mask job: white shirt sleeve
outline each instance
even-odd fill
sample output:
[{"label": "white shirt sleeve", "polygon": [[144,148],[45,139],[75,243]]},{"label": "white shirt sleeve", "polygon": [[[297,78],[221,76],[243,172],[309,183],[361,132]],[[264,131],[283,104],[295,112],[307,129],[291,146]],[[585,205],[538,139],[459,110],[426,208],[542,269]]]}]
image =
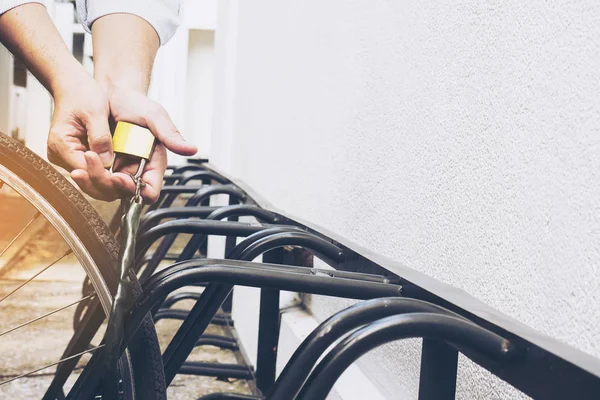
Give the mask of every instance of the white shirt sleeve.
[{"label": "white shirt sleeve", "polygon": [[[86,30],[90,30],[91,26],[96,19],[109,14],[118,13],[126,13],[135,15],[141,17],[154,27],[159,37],[161,45],[164,45],[175,33],[179,25],[179,16],[181,0],[77,0],[77,13],[80,21]],[[122,33],[126,36],[127,32],[125,28]]]},{"label": "white shirt sleeve", "polygon": [[11,9],[26,3],[42,3],[42,1],[12,0],[0,0],[0,15]]}]

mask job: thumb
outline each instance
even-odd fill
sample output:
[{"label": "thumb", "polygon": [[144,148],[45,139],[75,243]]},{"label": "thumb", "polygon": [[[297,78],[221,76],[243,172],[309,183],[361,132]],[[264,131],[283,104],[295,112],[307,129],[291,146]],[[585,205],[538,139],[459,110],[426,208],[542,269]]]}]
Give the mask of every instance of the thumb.
[{"label": "thumb", "polygon": [[98,154],[103,165],[106,168],[110,167],[113,161],[112,137],[110,131],[107,117],[98,116],[100,117],[93,117],[89,119],[86,125],[89,147],[91,151]]}]

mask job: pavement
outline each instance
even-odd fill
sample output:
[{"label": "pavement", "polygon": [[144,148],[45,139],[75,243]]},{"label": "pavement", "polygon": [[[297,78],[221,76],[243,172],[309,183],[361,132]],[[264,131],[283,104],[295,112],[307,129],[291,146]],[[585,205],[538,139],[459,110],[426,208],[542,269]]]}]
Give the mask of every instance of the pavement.
[{"label": "pavement", "polygon": [[[6,332],[13,328],[75,301],[81,298],[81,284],[84,274],[75,257],[71,255],[65,257],[8,298],[0,301],[0,382],[59,360],[62,352],[73,332],[72,320],[75,307],[70,307],[13,331]],[[60,258],[68,248],[62,239],[47,222],[40,218],[30,225],[19,241],[15,242],[0,259],[0,299],[45,267]],[[177,376],[168,390],[168,398],[181,400],[196,399],[202,395],[217,392],[249,393],[245,381],[224,382],[209,377]],[[31,221],[36,212],[24,199],[7,194],[4,188],[0,194],[0,251]],[[6,384],[0,384],[0,399],[40,399],[52,377],[54,366]],[[235,362],[234,353],[210,346],[203,346],[194,350],[188,360],[229,363]],[[180,325],[180,321],[162,320],[157,323],[160,344],[163,350]],[[109,218],[117,207],[117,203],[92,202],[104,218]],[[178,308],[191,308],[192,302],[187,301],[176,304]],[[90,357],[85,355],[77,366],[80,370]],[[221,333],[220,328],[211,326],[209,333]],[[76,378],[75,373],[65,387],[71,386]],[[94,340],[95,345],[101,341],[101,331]],[[185,243],[183,238],[174,245],[180,247]]]}]

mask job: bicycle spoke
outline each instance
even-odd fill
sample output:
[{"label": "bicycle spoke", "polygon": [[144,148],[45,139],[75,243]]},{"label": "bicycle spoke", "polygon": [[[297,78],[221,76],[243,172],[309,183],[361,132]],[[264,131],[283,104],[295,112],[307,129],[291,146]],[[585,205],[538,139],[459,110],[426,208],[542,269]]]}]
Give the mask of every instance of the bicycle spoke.
[{"label": "bicycle spoke", "polygon": [[72,249],[68,249],[64,254],[47,266],[45,267],[26,281],[10,292],[0,299],[0,303],[20,289],[41,274],[60,261],[67,256],[72,253]]},{"label": "bicycle spoke", "polygon": [[28,376],[45,369],[76,357],[78,357],[86,353],[92,352],[100,348],[104,347],[104,343],[100,345],[90,349],[88,349],[79,353],[65,358],[50,364],[44,366],[37,369],[17,376],[2,382],[0,382],[0,386],[4,385],[18,379]]},{"label": "bicycle spoke", "polygon": [[30,324],[51,315],[70,307],[94,296],[96,294],[93,293],[76,301],[62,307],[49,312],[43,315],[33,319],[29,321],[12,328],[1,333],[0,332],[0,336],[2,336]]},{"label": "bicycle spoke", "polygon": [[38,210],[34,216],[27,224],[17,235],[0,253],[0,257],[2,257],[5,253],[12,245],[27,229],[30,226],[34,223],[41,214]]}]

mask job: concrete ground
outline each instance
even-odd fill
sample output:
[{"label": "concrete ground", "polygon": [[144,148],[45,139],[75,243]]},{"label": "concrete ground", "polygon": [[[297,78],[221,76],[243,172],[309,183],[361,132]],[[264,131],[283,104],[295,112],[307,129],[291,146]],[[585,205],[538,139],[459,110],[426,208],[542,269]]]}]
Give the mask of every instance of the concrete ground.
[{"label": "concrete ground", "polygon": [[[39,316],[81,299],[81,283],[85,275],[73,256],[67,256],[11,296],[0,301],[0,382],[59,360],[62,352],[73,331],[72,320],[75,307],[73,306],[13,331],[8,331]],[[19,241],[15,242],[0,259],[0,299],[12,290],[64,254],[67,248],[61,238],[47,222],[40,218],[30,225]],[[215,392],[228,392],[249,393],[245,381],[225,382],[206,377],[177,376],[168,390],[168,399],[196,399],[202,395]],[[33,217],[36,211],[21,198],[8,194],[5,188],[0,194],[0,252]],[[55,367],[50,367],[10,383],[0,385],[0,399],[31,399],[40,398],[51,379]],[[234,353],[208,346],[195,349],[189,360],[229,363],[235,362]],[[163,349],[176,331],[180,321],[162,320],[156,324],[160,342]],[[110,217],[117,203],[97,203],[93,203],[105,218]],[[178,303],[177,308],[191,308],[191,302]],[[90,356],[84,356],[78,367],[84,366]],[[210,333],[220,333],[218,327],[211,327]],[[93,343],[100,343],[100,333]],[[75,375],[68,385],[74,381]]]}]

